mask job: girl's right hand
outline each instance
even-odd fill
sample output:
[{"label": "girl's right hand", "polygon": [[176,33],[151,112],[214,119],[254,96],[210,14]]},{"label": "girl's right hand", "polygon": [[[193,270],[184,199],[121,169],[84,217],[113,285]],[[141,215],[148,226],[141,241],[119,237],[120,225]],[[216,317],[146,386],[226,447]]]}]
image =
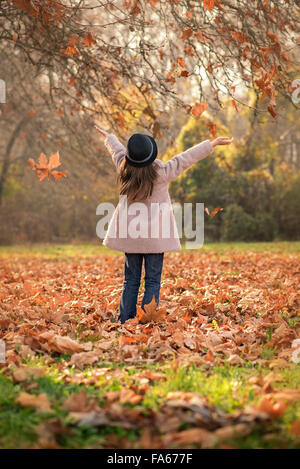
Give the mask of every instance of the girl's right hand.
[{"label": "girl's right hand", "polygon": [[99,133],[106,138],[108,136],[108,132],[106,132],[106,131],[102,129],[98,126],[95,124],[94,125],[94,126]]},{"label": "girl's right hand", "polygon": [[219,137],[217,138],[211,142],[213,147],[214,147],[218,145],[230,145],[232,143],[233,139],[233,136],[231,139],[228,137]]}]

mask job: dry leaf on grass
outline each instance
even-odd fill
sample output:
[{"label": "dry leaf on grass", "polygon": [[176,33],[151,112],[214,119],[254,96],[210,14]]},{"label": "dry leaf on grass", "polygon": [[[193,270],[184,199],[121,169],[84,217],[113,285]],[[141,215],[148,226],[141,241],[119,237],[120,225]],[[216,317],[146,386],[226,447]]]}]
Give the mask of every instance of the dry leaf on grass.
[{"label": "dry leaf on grass", "polygon": [[39,338],[41,342],[48,351],[53,351],[64,354],[73,353],[90,350],[92,345],[91,343],[80,344],[74,340],[67,336],[61,336],[54,333],[50,331],[39,334],[38,338]]},{"label": "dry leaf on grass", "polygon": [[38,378],[45,375],[46,369],[45,367],[36,367],[22,366],[18,368],[16,368],[13,372],[13,377],[14,381],[18,383],[21,382],[25,381],[31,378]]},{"label": "dry leaf on grass", "polygon": [[166,315],[166,311],[165,308],[158,308],[156,302],[154,294],[152,300],[149,304],[144,304],[144,310],[140,307],[138,305],[137,310],[137,319],[142,323],[155,322],[159,322],[164,320]]},{"label": "dry leaf on grass", "polygon": [[68,396],[64,401],[63,408],[66,410],[76,412],[85,412],[90,410],[90,407],[88,403],[88,397],[85,391],[82,391],[78,393],[73,393]]},{"label": "dry leaf on grass", "polygon": [[94,350],[96,351],[82,352],[76,353],[72,355],[70,361],[70,365],[75,365],[77,368],[82,369],[87,365],[92,365],[97,362],[102,355],[102,352],[99,350]]},{"label": "dry leaf on grass", "polygon": [[280,416],[284,413],[287,408],[286,404],[282,401],[276,401],[272,396],[264,395],[260,400],[256,407],[260,412],[263,412],[267,414],[272,418],[276,418]]},{"label": "dry leaf on grass", "polygon": [[290,429],[290,433],[293,435],[300,437],[300,420],[295,420],[291,425]]},{"label": "dry leaf on grass", "polygon": [[46,394],[42,393],[36,396],[25,392],[21,392],[15,401],[18,404],[22,407],[26,408],[27,407],[31,407],[36,409],[37,411],[42,412],[50,412],[52,411],[50,402]]},{"label": "dry leaf on grass", "polygon": [[46,449],[56,449],[60,448],[55,439],[58,435],[59,436],[63,434],[72,436],[73,433],[71,429],[66,426],[58,419],[52,419],[42,422],[34,427],[35,432],[38,438],[37,448]]},{"label": "dry leaf on grass", "polygon": [[201,428],[192,428],[187,430],[184,430],[180,432],[167,435],[164,439],[165,445],[175,444],[179,447],[190,445],[192,448],[195,443],[201,447],[204,442],[206,442],[211,435],[211,432],[208,431]]}]

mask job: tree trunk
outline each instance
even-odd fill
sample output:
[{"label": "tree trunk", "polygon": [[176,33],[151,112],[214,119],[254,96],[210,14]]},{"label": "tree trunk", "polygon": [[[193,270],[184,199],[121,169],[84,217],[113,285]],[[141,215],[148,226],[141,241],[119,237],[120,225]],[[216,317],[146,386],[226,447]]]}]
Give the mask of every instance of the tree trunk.
[{"label": "tree trunk", "polygon": [[10,158],[12,149],[15,142],[22,128],[28,119],[28,117],[27,116],[22,118],[16,127],[12,134],[7,146],[5,153],[0,175],[0,207],[2,204],[4,188],[9,168],[11,162]]}]

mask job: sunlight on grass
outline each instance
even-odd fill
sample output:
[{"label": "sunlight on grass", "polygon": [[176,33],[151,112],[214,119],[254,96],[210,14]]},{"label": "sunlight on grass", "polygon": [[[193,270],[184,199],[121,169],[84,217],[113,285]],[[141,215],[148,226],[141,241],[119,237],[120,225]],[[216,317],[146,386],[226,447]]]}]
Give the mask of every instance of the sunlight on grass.
[{"label": "sunlight on grass", "polygon": [[[242,409],[246,406],[255,404],[258,397],[249,381],[249,377],[270,373],[270,369],[247,363],[243,366],[216,365],[211,367],[176,365],[176,363],[169,361],[151,366],[144,364],[131,365],[102,363],[93,367],[88,366],[82,371],[68,366],[68,357],[48,365],[45,376],[37,378],[29,378],[26,383],[15,384],[0,372],[0,444],[2,448],[33,446],[38,441],[34,429],[37,424],[56,418],[73,431],[70,435],[62,434],[59,440],[60,447],[71,448],[104,447],[107,435],[115,434],[120,438],[129,436],[123,428],[106,426],[98,429],[90,426],[74,427],[68,419],[68,413],[64,408],[64,400],[72,394],[84,391],[91,398],[96,399],[100,406],[105,405],[104,393],[139,386],[134,376],[143,370],[152,369],[164,374],[166,379],[155,380],[150,383],[142,401],[137,406],[123,405],[143,409],[145,413],[159,410],[164,403],[168,393],[178,391],[195,393],[207,400],[208,404],[229,413]],[[295,447],[289,432],[291,424],[300,417],[300,402],[290,405],[282,417],[274,422],[277,434],[273,435],[272,431],[267,435],[256,430],[245,438],[237,438],[227,442],[238,448],[274,448],[284,444],[290,447]],[[34,394],[46,393],[54,411],[49,414],[39,414],[33,409],[23,409],[14,402],[19,393],[25,390],[28,385],[34,386]],[[296,389],[300,387],[299,365],[294,365],[287,369],[278,370],[277,375],[280,379],[273,384],[276,389],[291,388]],[[107,369],[107,374],[98,378],[94,385],[87,385],[79,383],[65,382],[65,375],[71,376],[80,373],[86,378],[91,377],[96,370],[103,368]],[[28,366],[44,366],[42,357],[26,360]],[[133,430],[130,434],[130,440],[135,441],[139,436],[139,431]],[[115,379],[112,373],[118,369],[122,374]]]},{"label": "sunlight on grass", "polygon": [[147,405],[157,406],[157,400],[164,399],[169,392],[181,391],[197,393],[207,399],[209,404],[221,408],[227,412],[232,412],[253,400],[253,395],[251,386],[247,384],[247,380],[250,376],[258,374],[258,369],[253,367],[247,368],[240,368],[223,366],[214,368],[211,372],[207,372],[198,367],[187,367],[180,367],[175,371],[171,368],[167,368],[166,373],[167,379],[159,385],[153,386],[151,390],[146,395],[144,402]]},{"label": "sunlight on grass", "polygon": [[[23,257],[45,257],[56,258],[93,257],[101,255],[110,255],[114,254],[123,255],[122,252],[112,250],[104,246],[99,241],[99,244],[67,244],[63,245],[55,244],[37,244],[9,246],[0,246],[0,257],[18,256]],[[251,242],[205,243],[203,247],[196,251],[207,253],[214,253],[218,255],[243,252],[247,251],[279,253],[300,253],[300,241],[279,241],[277,242]],[[186,250],[182,242],[182,252],[194,252],[191,250]]]}]

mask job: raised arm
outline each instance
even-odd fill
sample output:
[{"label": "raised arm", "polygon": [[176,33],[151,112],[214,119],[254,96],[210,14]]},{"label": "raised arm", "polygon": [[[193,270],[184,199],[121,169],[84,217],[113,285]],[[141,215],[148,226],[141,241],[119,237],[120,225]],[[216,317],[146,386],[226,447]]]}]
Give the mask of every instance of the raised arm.
[{"label": "raised arm", "polygon": [[106,131],[95,125],[96,130],[104,137],[104,143],[106,147],[110,153],[112,157],[112,159],[117,169],[118,170],[121,163],[126,154],[126,150],[125,146],[121,143],[115,135]]},{"label": "raised arm", "polygon": [[126,153],[126,149],[125,147],[118,139],[114,134],[108,134],[105,139],[104,143],[110,153],[111,153],[112,159],[117,169],[118,170],[121,163],[124,158]]},{"label": "raised arm", "polygon": [[216,145],[228,145],[233,141],[227,137],[217,137],[214,141],[206,140],[200,143],[193,146],[181,153],[175,156],[170,160],[163,165],[165,176],[168,182],[177,177],[184,171],[195,163],[203,159],[209,155],[213,150]]}]

